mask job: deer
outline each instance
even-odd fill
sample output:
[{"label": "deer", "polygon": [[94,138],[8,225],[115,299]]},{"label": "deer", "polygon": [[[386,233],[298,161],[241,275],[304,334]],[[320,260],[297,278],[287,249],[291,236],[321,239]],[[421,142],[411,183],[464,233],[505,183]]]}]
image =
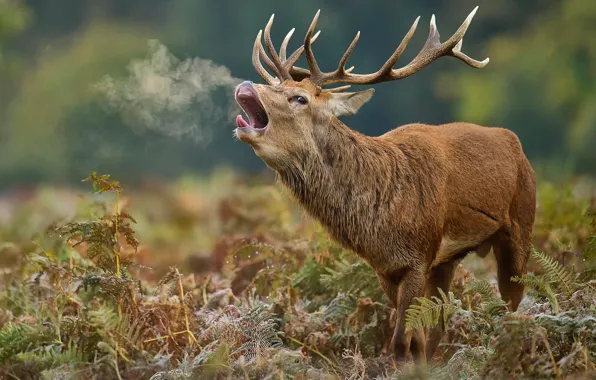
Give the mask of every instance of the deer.
[{"label": "deer", "polygon": [[[447,294],[458,264],[472,251],[483,259],[492,251],[496,259],[499,293],[511,311],[516,311],[523,297],[524,287],[510,278],[526,274],[536,207],[536,185],[535,174],[516,134],[509,129],[459,122],[437,125],[414,123],[400,126],[380,136],[367,136],[348,127],[338,117],[355,114],[373,96],[374,88],[353,92],[345,91],[352,85],[370,85],[402,79],[411,76],[441,57],[451,56],[476,69],[484,68],[490,60],[476,61],[461,51],[463,37],[478,8],[477,6],[449,39],[441,43],[434,14],[431,18],[429,34],[420,52],[404,67],[394,68],[417,28],[418,17],[394,52],[377,72],[366,74],[355,74],[354,67],[346,68],[346,64],[359,38],[359,31],[333,71],[325,72],[320,69],[312,49],[320,31],[313,35],[321,10],[316,12],[301,46],[288,56],[287,47],[295,28],[287,34],[277,53],[271,38],[272,15],[264,30],[259,30],[253,46],[252,65],[267,85],[244,81],[235,88],[235,99],[247,118],[241,114],[236,117],[235,138],[248,144],[301,206],[305,213],[318,221],[337,243],[356,254],[374,269],[380,285],[395,309],[395,327],[390,344],[395,361],[402,364],[410,353],[416,363],[426,363],[432,359],[444,334],[442,322],[432,328],[405,333],[405,312],[416,298],[438,296],[440,289]],[[304,54],[309,68],[296,66],[297,61]]]}]

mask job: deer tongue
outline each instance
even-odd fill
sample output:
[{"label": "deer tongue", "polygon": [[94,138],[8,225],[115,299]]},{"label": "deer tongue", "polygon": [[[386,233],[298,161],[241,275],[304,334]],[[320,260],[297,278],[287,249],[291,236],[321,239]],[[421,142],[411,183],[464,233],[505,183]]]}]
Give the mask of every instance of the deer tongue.
[{"label": "deer tongue", "polygon": [[245,121],[242,115],[238,115],[236,119],[236,124],[238,128],[242,128],[249,127],[250,125],[249,123]]}]

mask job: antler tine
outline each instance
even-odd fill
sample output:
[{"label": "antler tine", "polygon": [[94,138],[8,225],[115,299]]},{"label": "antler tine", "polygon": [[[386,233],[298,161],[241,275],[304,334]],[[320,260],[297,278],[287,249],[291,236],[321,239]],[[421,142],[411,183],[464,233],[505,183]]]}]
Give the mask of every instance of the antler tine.
[{"label": "antler tine", "polygon": [[358,31],[355,37],[349,46],[340,60],[336,72],[343,74],[350,71],[355,67],[352,66],[349,70],[348,68],[349,71],[345,70],[345,65],[350,56],[354,49],[357,42],[358,42],[360,35],[360,31]]},{"label": "antler tine", "polygon": [[286,52],[289,41],[293,34],[296,28],[292,28],[288,33],[281,44],[279,56],[283,64],[286,60]]},{"label": "antler tine", "polygon": [[[302,45],[293,53],[290,56],[284,63],[285,68],[289,67],[291,68],[297,61],[300,57],[304,51],[305,47]],[[310,40],[311,45],[316,41],[321,32],[320,29]]]},{"label": "antler tine", "polygon": [[274,64],[272,60],[268,57],[262,45],[261,41],[259,41],[259,55],[260,59],[264,61],[266,67],[270,70],[275,73],[277,72],[277,69]]},{"label": "antler tine", "polygon": [[288,70],[284,70],[283,65],[279,56],[274,48],[270,33],[271,28],[274,18],[274,14],[272,14],[266,26],[264,31],[264,35],[265,45],[268,51],[272,61],[276,69],[276,74],[279,78],[281,80],[291,79],[291,77]]},{"label": "antler tine", "polygon": [[313,19],[305,37],[304,44],[304,49],[307,61],[310,71],[310,75],[312,82],[316,82],[321,79],[321,71],[317,63],[312,50],[311,45],[311,37],[313,33],[320,14],[320,8],[315,15]]},{"label": "antler tine", "polygon": [[385,63],[378,72],[384,74],[391,71],[396,62],[397,62],[407,47],[411,38],[413,37],[417,28],[418,23],[420,19],[420,16],[418,16],[407,33],[402,40],[392,55]]},{"label": "antler tine", "polygon": [[327,89],[322,90],[322,92],[336,93],[344,91],[352,87],[350,85],[346,85],[344,86],[340,86],[335,88]]},{"label": "antler tine", "polygon": [[463,37],[458,43],[452,50],[453,56],[463,61],[470,66],[476,68],[483,68],[488,64],[490,60],[487,56],[482,62],[471,58],[461,51],[461,47],[463,43]]},{"label": "antler tine", "polygon": [[263,66],[260,60],[260,56],[263,49],[261,42],[262,31],[261,29],[258,33],[254,43],[252,59],[252,63],[254,67],[257,72],[267,83],[272,85],[278,83],[278,80],[268,73],[266,69]]}]

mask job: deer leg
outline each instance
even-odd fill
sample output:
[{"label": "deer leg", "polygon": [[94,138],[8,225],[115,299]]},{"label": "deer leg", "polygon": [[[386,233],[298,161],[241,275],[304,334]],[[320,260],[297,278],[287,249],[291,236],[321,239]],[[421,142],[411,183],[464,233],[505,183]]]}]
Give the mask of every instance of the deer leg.
[{"label": "deer leg", "polygon": [[388,296],[394,297],[394,303],[396,307],[396,324],[391,344],[397,361],[401,362],[405,360],[408,350],[410,350],[416,362],[425,362],[426,358],[425,353],[425,338],[423,330],[417,330],[410,334],[405,334],[405,319],[406,311],[413,301],[414,297],[423,297],[425,280],[425,271],[418,268],[405,268],[397,271],[388,276],[383,282],[390,283]]},{"label": "deer leg", "polygon": [[518,224],[513,220],[510,228],[498,232],[497,241],[493,248],[497,262],[497,272],[499,291],[503,300],[507,302],[511,311],[515,311],[523,297],[524,285],[511,281],[511,277],[523,275],[526,271],[531,246],[528,238],[524,239]]},{"label": "deer leg", "polygon": [[[440,288],[446,295],[449,291],[456,267],[460,263],[462,259],[458,259],[451,262],[445,263],[431,269],[425,291],[425,298],[431,298],[432,296],[441,297],[438,288]],[[434,354],[444,334],[443,315],[442,310],[439,319],[439,324],[430,331],[426,346],[426,358],[430,361]]]}]

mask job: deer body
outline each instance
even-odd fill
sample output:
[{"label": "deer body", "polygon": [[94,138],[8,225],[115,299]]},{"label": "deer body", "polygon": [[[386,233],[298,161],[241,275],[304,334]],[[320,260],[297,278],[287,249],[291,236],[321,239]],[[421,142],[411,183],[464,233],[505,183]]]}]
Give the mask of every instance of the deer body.
[{"label": "deer body", "polygon": [[[236,89],[236,98],[249,117],[249,123],[238,116],[236,134],[239,139],[248,143],[289,189],[306,211],[322,223],[334,239],[360,256],[374,268],[381,285],[398,313],[392,344],[397,359],[404,359],[409,349],[417,360],[431,358],[443,334],[442,323],[430,332],[416,331],[410,336],[405,335],[405,312],[415,297],[438,295],[438,287],[447,293],[457,264],[472,250],[484,258],[492,248],[497,260],[499,287],[502,297],[515,311],[523,295],[523,286],[510,281],[510,277],[525,274],[535,210],[535,176],[516,135],[507,129],[483,127],[467,123],[454,123],[435,126],[420,124],[405,125],[378,137],[369,137],[352,130],[339,120],[338,116],[355,113],[372,95],[372,90],[353,93],[340,93],[344,88],[323,92],[319,85],[327,83],[375,83],[410,75],[442,55],[453,55],[476,68],[487,63],[475,61],[460,52],[461,40],[473,13],[452,38],[440,45],[433,16],[429,38],[418,58],[403,69],[392,69],[416,27],[416,22],[390,59],[376,74],[359,75],[343,68],[358,36],[344,55],[335,73],[321,73],[310,48],[316,15],[302,47],[286,60],[285,51],[290,32],[277,56],[269,37],[271,19],[265,30],[265,41],[273,60],[266,58],[258,35],[253,54],[254,67],[271,85],[244,83]],[[306,53],[310,71],[292,66],[303,49]],[[259,63],[261,57],[280,80],[272,78]]]}]

